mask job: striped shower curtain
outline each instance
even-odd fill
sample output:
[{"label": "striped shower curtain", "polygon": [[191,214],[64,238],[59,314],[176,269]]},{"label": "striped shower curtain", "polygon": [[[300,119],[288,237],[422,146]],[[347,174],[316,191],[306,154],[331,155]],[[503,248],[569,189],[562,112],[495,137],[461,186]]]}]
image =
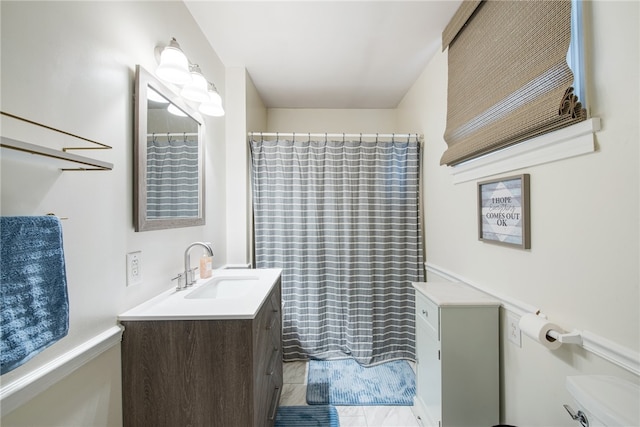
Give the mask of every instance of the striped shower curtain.
[{"label": "striped shower curtain", "polygon": [[147,215],[148,219],[163,218],[171,218],[198,217],[200,211],[199,198],[199,146],[197,135],[187,134],[180,136],[174,136],[167,134],[154,134],[148,136],[147,145]]},{"label": "striped shower curtain", "polygon": [[256,136],[251,139],[256,268],[282,267],[284,360],[355,358],[360,364],[371,365],[394,359],[415,359],[414,297],[411,282],[423,280],[423,262],[419,210],[419,142],[406,140],[377,141],[312,140],[305,135],[304,141],[279,139],[273,142]]}]

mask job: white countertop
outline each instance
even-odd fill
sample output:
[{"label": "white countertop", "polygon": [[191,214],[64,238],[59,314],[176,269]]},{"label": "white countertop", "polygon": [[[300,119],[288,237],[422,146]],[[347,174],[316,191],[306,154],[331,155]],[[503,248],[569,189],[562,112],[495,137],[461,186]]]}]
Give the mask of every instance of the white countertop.
[{"label": "white countertop", "polygon": [[476,306],[480,305],[487,306],[499,306],[501,302],[478,290],[464,284],[449,282],[414,282],[413,287],[435,303],[440,306],[453,305],[463,305]]},{"label": "white countertop", "polygon": [[[119,321],[177,320],[208,320],[253,319],[281,276],[281,269],[224,269],[222,270],[214,270],[211,278],[199,279],[193,286],[179,291],[171,289],[117,316]],[[255,276],[259,278],[247,294],[240,297],[230,298],[185,298],[191,293],[217,278],[230,277],[242,278],[248,276]]]}]

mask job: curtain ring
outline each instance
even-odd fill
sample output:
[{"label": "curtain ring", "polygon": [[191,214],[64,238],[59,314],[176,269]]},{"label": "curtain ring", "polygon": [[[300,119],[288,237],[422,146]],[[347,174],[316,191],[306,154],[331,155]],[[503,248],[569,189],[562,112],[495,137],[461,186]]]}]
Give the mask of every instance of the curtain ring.
[{"label": "curtain ring", "polygon": [[296,143],[295,142],[295,132],[293,132],[292,135],[293,135],[292,138],[292,142]]},{"label": "curtain ring", "polygon": [[328,135],[326,131],[325,134],[325,145],[328,141]]},{"label": "curtain ring", "polygon": [[344,140],[345,136],[344,132],[342,132],[342,142],[344,145]]},{"label": "curtain ring", "polygon": [[308,143],[312,142],[311,141],[311,135],[309,131],[308,136]]},{"label": "curtain ring", "polygon": [[378,133],[376,133],[376,145],[379,141],[378,136]]},{"label": "curtain ring", "polygon": [[171,144],[172,140],[171,141],[171,136],[169,132],[167,132],[168,145],[169,144]]},{"label": "curtain ring", "polygon": [[360,133],[360,140],[359,141],[361,145],[362,143],[362,133]]}]

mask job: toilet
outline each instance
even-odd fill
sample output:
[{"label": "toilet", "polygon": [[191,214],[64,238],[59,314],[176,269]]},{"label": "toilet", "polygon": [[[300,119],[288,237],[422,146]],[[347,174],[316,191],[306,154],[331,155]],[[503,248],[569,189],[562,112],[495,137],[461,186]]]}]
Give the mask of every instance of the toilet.
[{"label": "toilet", "polygon": [[617,427],[640,426],[640,386],[613,376],[599,375],[585,375],[583,376],[568,376],[566,380],[566,386],[574,401],[575,405],[564,405],[565,408],[578,424],[584,427]]}]

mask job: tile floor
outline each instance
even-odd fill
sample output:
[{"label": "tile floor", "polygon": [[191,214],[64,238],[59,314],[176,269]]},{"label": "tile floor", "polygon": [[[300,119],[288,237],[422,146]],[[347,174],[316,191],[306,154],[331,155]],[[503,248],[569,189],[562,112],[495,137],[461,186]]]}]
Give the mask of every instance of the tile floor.
[{"label": "tile floor", "polygon": [[[409,406],[336,406],[340,420],[340,427],[420,427]],[[306,405],[307,362],[286,362],[284,366],[283,379],[284,383],[280,401],[280,406],[289,406]]]}]

